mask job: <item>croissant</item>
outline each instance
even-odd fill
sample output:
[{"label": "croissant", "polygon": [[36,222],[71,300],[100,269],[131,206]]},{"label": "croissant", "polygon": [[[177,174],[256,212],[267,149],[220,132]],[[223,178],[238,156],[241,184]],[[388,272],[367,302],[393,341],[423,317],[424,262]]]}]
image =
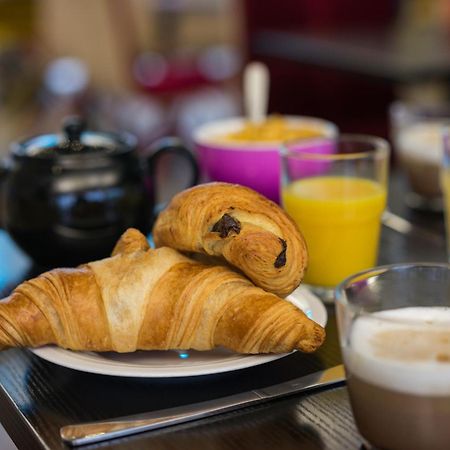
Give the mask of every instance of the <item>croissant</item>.
[{"label": "croissant", "polygon": [[292,292],[301,283],[307,263],[307,251],[305,241],[293,220],[277,205],[249,188],[225,183],[207,183],[184,191],[175,196],[164,211],[159,216],[153,229],[153,236],[156,246],[168,246],[184,252],[199,252],[216,257],[221,256],[230,264],[239,269],[259,287],[283,297]]},{"label": "croissant", "polygon": [[207,350],[220,346],[242,353],[288,352],[297,349],[310,353],[319,347],[324,338],[324,330],[289,302],[256,287],[245,277],[223,266],[206,266],[192,260],[169,248],[150,249],[145,238],[136,230],[130,229],[119,240],[111,257],[71,269],[54,269],[18,286],[10,296],[0,302],[0,349],[19,346],[34,347],[52,343],[71,350],[132,352],[136,350],[165,349],[186,349]]}]

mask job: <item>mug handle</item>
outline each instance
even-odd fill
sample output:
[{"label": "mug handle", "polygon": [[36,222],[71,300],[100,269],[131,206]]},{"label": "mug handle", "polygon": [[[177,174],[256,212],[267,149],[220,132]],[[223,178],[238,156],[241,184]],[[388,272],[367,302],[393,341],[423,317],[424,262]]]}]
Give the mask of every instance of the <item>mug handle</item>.
[{"label": "mug handle", "polygon": [[[166,137],[158,140],[150,147],[152,154],[147,159],[148,169],[153,181],[156,169],[161,156],[170,153],[179,156],[187,162],[191,170],[191,177],[188,184],[185,188],[191,187],[197,184],[199,180],[199,168],[195,158],[191,152],[187,149],[179,138],[175,137]],[[155,186],[153,186],[153,191],[155,191]]]}]

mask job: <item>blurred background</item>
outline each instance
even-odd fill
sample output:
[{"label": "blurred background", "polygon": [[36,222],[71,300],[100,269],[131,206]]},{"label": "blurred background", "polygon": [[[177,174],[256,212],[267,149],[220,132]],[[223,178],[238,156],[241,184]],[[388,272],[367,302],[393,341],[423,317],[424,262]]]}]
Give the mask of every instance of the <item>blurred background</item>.
[{"label": "blurred background", "polygon": [[373,3],[349,0],[79,0],[0,0],[0,152],[6,154],[11,141],[42,132],[53,132],[59,129],[62,117],[70,113],[83,113],[91,128],[128,130],[137,135],[143,147],[160,136],[175,132],[189,143],[192,129],[211,120],[241,114],[241,72],[247,61],[258,60],[268,64],[271,80],[269,112],[318,116],[335,122],[342,131],[363,132],[389,137],[388,109],[395,100],[435,103],[448,101],[450,70],[450,2],[446,0],[379,0]]}]

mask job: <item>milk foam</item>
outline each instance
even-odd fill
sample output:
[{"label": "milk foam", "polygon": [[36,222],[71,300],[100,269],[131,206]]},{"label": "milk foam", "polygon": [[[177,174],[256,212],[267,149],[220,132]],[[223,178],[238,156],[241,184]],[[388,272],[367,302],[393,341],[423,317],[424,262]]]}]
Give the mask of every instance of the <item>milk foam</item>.
[{"label": "milk foam", "polygon": [[415,125],[405,128],[399,132],[397,145],[398,151],[405,155],[409,155],[414,158],[433,163],[439,163],[442,157],[443,147],[443,123],[437,121],[435,122],[429,122]]},{"label": "milk foam", "polygon": [[384,311],[359,317],[354,322],[349,338],[350,345],[344,349],[344,357],[348,368],[355,376],[372,384],[399,392],[421,395],[450,395],[450,307],[411,307]]}]

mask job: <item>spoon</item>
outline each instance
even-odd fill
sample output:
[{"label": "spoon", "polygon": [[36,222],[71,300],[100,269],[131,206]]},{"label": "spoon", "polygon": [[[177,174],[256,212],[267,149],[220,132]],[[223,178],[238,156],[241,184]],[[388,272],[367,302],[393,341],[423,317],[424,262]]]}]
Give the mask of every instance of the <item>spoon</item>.
[{"label": "spoon", "polygon": [[247,118],[251,123],[258,124],[264,122],[267,114],[269,87],[269,72],[267,66],[259,62],[251,62],[246,67],[244,71],[243,83],[244,99],[244,107]]}]

